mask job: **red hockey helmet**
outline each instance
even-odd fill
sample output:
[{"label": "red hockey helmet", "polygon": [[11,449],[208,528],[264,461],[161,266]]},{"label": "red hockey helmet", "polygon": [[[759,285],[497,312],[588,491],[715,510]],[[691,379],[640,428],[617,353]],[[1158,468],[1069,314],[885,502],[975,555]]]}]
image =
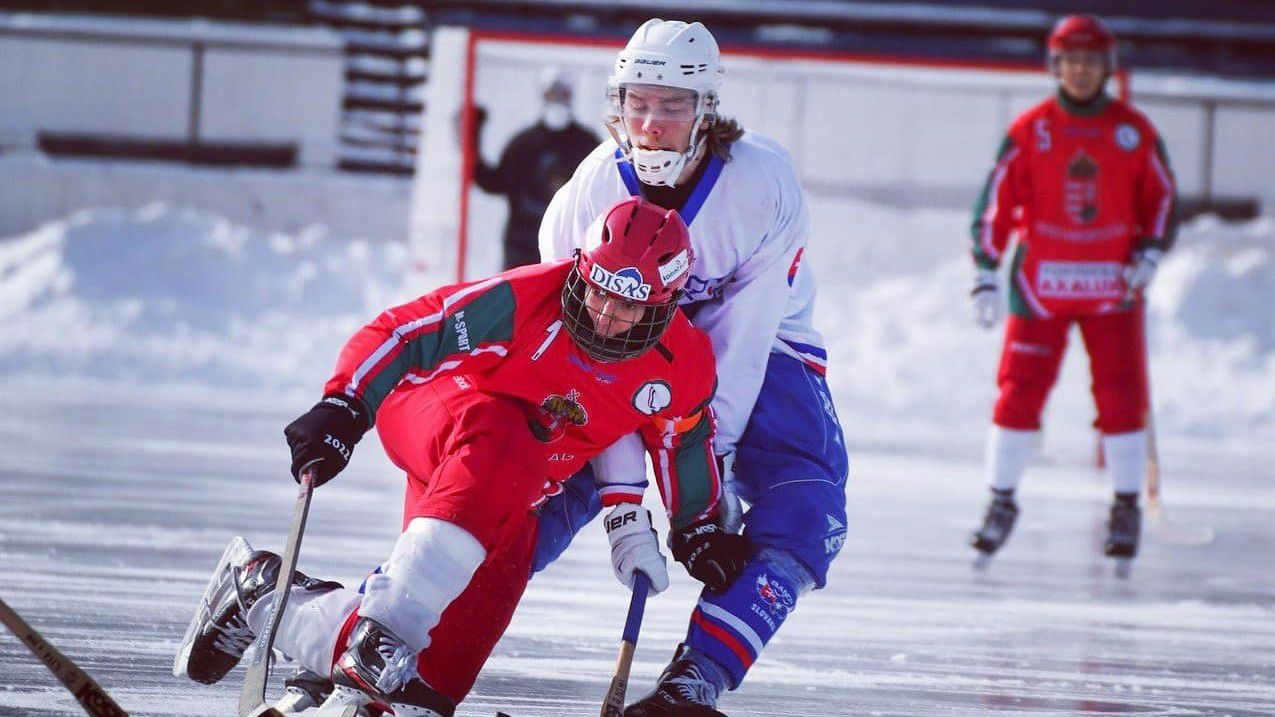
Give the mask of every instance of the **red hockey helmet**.
[{"label": "red hockey helmet", "polygon": [[603,361],[618,361],[635,357],[650,349],[659,341],[672,319],[693,261],[689,232],[680,215],[634,196],[616,203],[592,224],[587,237],[588,248],[578,253],[563,289],[562,302],[564,324],[576,343],[593,358]]},{"label": "red hockey helmet", "polygon": [[1104,21],[1093,15],[1070,15],[1060,19],[1055,25],[1050,34],[1047,43],[1050,68],[1055,67],[1060,54],[1067,50],[1091,50],[1103,54],[1107,61],[1107,72],[1114,72],[1117,66],[1116,39]]}]

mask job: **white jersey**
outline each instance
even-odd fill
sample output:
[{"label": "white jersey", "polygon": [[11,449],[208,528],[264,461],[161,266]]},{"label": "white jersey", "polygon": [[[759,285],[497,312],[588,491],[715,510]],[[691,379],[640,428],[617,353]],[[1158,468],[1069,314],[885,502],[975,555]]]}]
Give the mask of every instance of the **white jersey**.
[{"label": "white jersey", "polygon": [[[806,199],[788,154],[774,141],[750,131],[731,146],[731,159],[724,163],[713,157],[681,212],[690,229],[695,258],[681,304],[695,326],[709,334],[717,360],[718,388],[713,404],[717,419],[716,452],[730,453],[744,430],[760,392],[769,355],[775,351],[795,357],[823,374],[827,367],[822,338],[811,323],[817,286],[802,258],[810,230]],[[632,166],[617,159],[617,144],[607,140],[581,162],[571,180],[555,194],[542,220],[539,237],[541,260],[564,258],[585,246],[587,228],[611,204],[640,192]]]}]

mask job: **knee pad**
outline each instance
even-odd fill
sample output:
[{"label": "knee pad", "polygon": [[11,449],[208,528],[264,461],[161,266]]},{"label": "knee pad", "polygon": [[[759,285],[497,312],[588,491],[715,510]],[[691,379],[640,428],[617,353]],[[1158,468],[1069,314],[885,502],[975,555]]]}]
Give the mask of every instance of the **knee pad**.
[{"label": "knee pad", "polygon": [[744,516],[744,533],[755,553],[763,553],[768,549],[777,549],[801,562],[813,577],[815,587],[823,588],[832,561],[841,550],[847,537],[847,522],[844,487],[821,481],[805,481],[780,485],[765,492]]}]

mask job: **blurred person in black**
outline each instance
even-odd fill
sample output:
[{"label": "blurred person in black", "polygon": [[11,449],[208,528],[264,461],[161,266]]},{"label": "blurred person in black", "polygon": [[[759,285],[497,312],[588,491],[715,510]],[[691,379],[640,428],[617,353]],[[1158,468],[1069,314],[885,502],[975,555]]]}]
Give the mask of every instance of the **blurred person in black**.
[{"label": "blurred person in black", "polygon": [[541,78],[543,103],[540,115],[535,123],[516,134],[502,152],[497,165],[492,166],[483,159],[480,139],[487,112],[482,108],[477,108],[474,126],[473,144],[475,157],[474,178],[478,187],[489,193],[506,195],[509,205],[509,216],[504,235],[504,269],[540,262],[537,237],[541,218],[553,195],[572,175],[576,167],[599,143],[599,138],[589,129],[576,122],[572,113],[573,82],[570,76],[561,70],[547,69]]}]

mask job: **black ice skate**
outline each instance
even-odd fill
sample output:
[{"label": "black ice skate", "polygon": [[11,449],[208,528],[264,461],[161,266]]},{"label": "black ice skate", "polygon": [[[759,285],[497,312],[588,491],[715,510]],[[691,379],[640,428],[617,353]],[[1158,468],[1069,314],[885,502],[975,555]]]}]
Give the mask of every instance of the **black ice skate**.
[{"label": "black ice skate", "polygon": [[[213,684],[221,680],[242,658],[256,636],[247,623],[248,612],[259,600],[274,591],[282,560],[278,555],[265,551],[255,551],[242,537],[235,537],[224,551],[185,634],[174,662],[173,674],[206,684]],[[340,587],[339,583],[317,581],[297,572],[292,583],[310,590],[324,591]]]},{"label": "black ice skate", "polygon": [[300,667],[292,675],[285,679],[285,693],[275,704],[275,709],[284,714],[298,714],[322,704],[333,691],[333,684],[326,676]]},{"label": "black ice skate", "polygon": [[432,689],[418,675],[415,651],[382,625],[368,618],[360,618],[353,632],[350,645],[338,660],[332,671],[333,693],[324,704],[324,708],[354,705],[367,706],[389,712],[398,717],[454,717],[455,705],[450,699]]},{"label": "black ice skate", "polygon": [[987,566],[995,552],[1001,548],[1009,537],[1019,513],[1018,507],[1014,500],[1012,491],[992,489],[994,496],[987,510],[982,527],[971,536],[970,544],[980,553],[974,564],[976,568],[981,569]]},{"label": "black ice skate", "polygon": [[1116,499],[1111,508],[1108,525],[1109,533],[1104,549],[1106,555],[1116,559],[1116,574],[1120,577],[1128,577],[1131,571],[1133,559],[1137,553],[1141,529],[1141,510],[1137,504],[1138,494],[1117,494]]},{"label": "black ice skate", "polygon": [[663,672],[653,692],[627,707],[624,712],[624,717],[727,717],[714,708],[717,696],[717,687],[701,673],[700,669],[687,654],[689,647],[680,644],[673,660]]}]

